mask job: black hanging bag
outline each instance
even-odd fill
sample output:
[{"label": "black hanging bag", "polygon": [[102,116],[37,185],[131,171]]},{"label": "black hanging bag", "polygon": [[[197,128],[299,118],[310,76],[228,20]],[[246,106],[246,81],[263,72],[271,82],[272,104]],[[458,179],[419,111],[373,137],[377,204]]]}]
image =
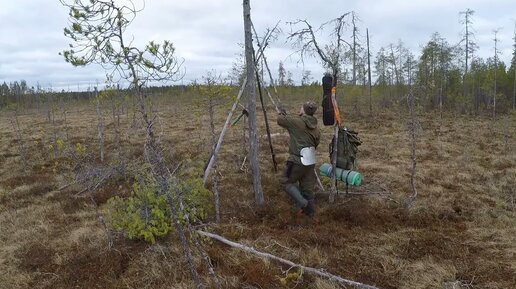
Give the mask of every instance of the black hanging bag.
[{"label": "black hanging bag", "polygon": [[323,94],[322,106],[323,110],[323,124],[326,126],[330,126],[335,124],[335,114],[332,101],[331,98],[331,91],[333,84],[333,80],[332,76],[328,75],[326,75],[322,78]]}]

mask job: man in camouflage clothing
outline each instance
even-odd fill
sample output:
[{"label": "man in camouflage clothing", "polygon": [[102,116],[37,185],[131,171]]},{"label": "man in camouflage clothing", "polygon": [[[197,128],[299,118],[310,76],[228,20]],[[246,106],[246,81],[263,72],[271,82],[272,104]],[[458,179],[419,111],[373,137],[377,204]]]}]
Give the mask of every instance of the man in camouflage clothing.
[{"label": "man in camouflage clothing", "polygon": [[303,213],[312,217],[315,211],[313,190],[316,183],[316,177],[314,169],[316,161],[315,154],[315,150],[319,144],[320,140],[320,131],[317,125],[317,119],[313,116],[317,109],[316,103],[310,101],[304,103],[301,108],[299,115],[287,115],[283,109],[278,116],[277,122],[280,126],[288,130],[290,138],[289,147],[289,155],[287,165],[285,185],[284,189],[296,204],[299,214]]}]

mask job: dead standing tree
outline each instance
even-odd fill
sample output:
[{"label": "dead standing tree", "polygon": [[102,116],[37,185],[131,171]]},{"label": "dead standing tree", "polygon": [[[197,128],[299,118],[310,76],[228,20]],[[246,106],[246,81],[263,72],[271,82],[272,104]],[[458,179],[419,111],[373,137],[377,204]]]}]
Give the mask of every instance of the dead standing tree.
[{"label": "dead standing tree", "polygon": [[410,208],[415,202],[417,198],[418,193],[416,187],[416,175],[417,157],[416,148],[418,132],[420,127],[417,117],[416,106],[416,100],[414,94],[411,89],[407,95],[407,102],[409,114],[408,127],[409,139],[411,155],[411,164],[412,162],[411,171],[410,183],[411,191],[411,195],[405,200],[405,204],[406,208]]},{"label": "dead standing tree", "polygon": [[371,79],[371,71],[370,58],[371,54],[370,53],[369,36],[368,29],[366,30],[367,40],[367,59],[368,67],[367,71],[368,79],[368,84],[369,104],[369,116],[371,117],[373,112],[372,109],[372,98]]},{"label": "dead standing tree", "polygon": [[501,28],[498,28],[493,30],[494,38],[493,37],[494,45],[494,54],[495,52],[494,59],[494,82],[493,103],[493,120],[497,119],[496,118],[496,107],[497,87],[497,80],[498,60],[499,51],[498,48],[498,42],[500,41],[497,35]]},{"label": "dead standing tree", "polygon": [[249,158],[251,166],[255,196],[255,200],[258,205],[262,205],[264,203],[264,199],[261,182],[261,176],[259,164],[259,149],[256,120],[256,87],[255,68],[254,53],[252,41],[251,23],[250,0],[243,0],[243,13],[244,23],[245,45],[246,72],[247,82],[246,88],[248,96],[248,104],[247,109],[248,115],[250,148],[249,153]]},{"label": "dead standing tree", "polygon": [[17,144],[23,171],[26,173],[28,168],[27,156],[27,152],[26,147],[25,147],[21,129],[18,114],[19,116],[19,109],[20,104],[16,103],[13,108],[13,114],[10,120],[11,124],[16,135],[16,142]]},{"label": "dead standing tree", "polygon": [[[246,75],[243,79],[242,84],[237,97],[230,111],[229,112],[216,144],[214,147],[203,174],[203,183],[206,187],[212,169],[216,163],[218,154],[221,148],[226,131],[230,125],[233,114],[238,106],[240,100],[243,95],[244,91],[247,87],[248,79]],[[272,76],[268,67],[264,52],[265,47],[267,47],[270,39],[275,38],[275,34],[279,32],[278,25],[278,24],[272,29],[268,29],[261,42],[260,41],[255,30],[255,35],[258,41],[258,45],[259,49],[257,54],[253,55],[256,80],[260,88],[264,89],[277,112],[278,108],[279,99],[274,100],[271,94],[257,73],[257,64],[262,58],[271,79],[271,83],[273,83]],[[273,163],[275,164],[274,152],[270,138],[269,139],[269,145],[271,149],[271,153],[273,158]],[[246,135],[244,129],[243,142],[243,151],[246,152]],[[248,115],[248,111],[244,110],[237,119],[236,122],[244,115]],[[241,169],[242,171],[247,158],[247,155],[242,164]],[[266,125],[268,120],[265,117]],[[263,96],[259,99],[263,100]],[[264,117],[266,113],[264,109]],[[246,119],[244,118],[244,123]]]},{"label": "dead standing tree", "polygon": [[[344,56],[344,52],[343,44],[349,45],[342,39],[344,31],[348,25],[345,21],[351,12],[349,12],[321,25],[318,29],[314,29],[306,20],[297,20],[290,23],[291,31],[287,39],[293,42],[295,47],[297,47],[302,59],[309,57],[318,56],[326,68],[330,70],[333,78],[332,89],[332,102],[335,115],[334,132],[334,140],[338,140],[339,129],[341,125],[340,114],[336,98],[337,77],[340,69],[340,62]],[[337,147],[334,144],[331,159],[332,164],[331,187],[329,201],[333,203],[337,192],[336,177]],[[329,43],[323,46],[316,38],[315,34],[326,29],[327,27],[333,25]],[[305,27],[298,30],[293,30],[300,25]]]},{"label": "dead standing tree", "polygon": [[[182,62],[175,57],[175,49],[171,42],[165,40],[162,45],[151,41],[143,50],[131,46],[130,42],[126,42],[125,30],[141,9],[137,9],[132,1],[115,2],[111,0],[91,0],[87,1],[73,0],[70,5],[66,0],[61,0],[62,4],[70,9],[69,17],[70,26],[64,30],[65,35],[75,41],[70,50],[62,52],[66,61],[75,66],[82,66],[93,63],[99,64],[106,69],[118,74],[120,78],[129,81],[136,97],[139,112],[141,116],[146,134],[144,153],[146,160],[149,164],[158,189],[158,193],[167,197],[175,229],[179,237],[194,282],[197,288],[205,288],[198,273],[187,236],[181,220],[185,221],[187,225],[186,230],[191,229],[187,212],[183,208],[181,192],[166,165],[163,153],[154,131],[155,120],[156,116],[151,118],[149,110],[146,106],[142,89],[148,81],[179,80],[183,76],[180,69]],[[205,262],[207,258],[195,238],[195,234],[189,233]],[[206,262],[210,273],[214,276],[215,282],[219,284],[210,262]]]},{"label": "dead standing tree", "polygon": [[95,102],[96,106],[97,122],[98,139],[99,143],[100,157],[100,162],[104,162],[105,151],[104,138],[105,135],[104,130],[105,129],[104,124],[104,120],[103,116],[102,111],[101,97],[98,92],[98,88],[96,85],[95,90]]},{"label": "dead standing tree", "polygon": [[[222,106],[229,99],[231,88],[223,79],[221,75],[219,75],[214,71],[209,71],[203,78],[204,85],[199,86],[199,92],[203,97],[200,101],[199,106],[204,110],[208,110],[209,122],[209,132],[211,136],[212,151],[212,155],[209,156],[211,161],[213,154],[217,148],[218,141],[215,128],[215,112],[216,108]],[[214,194],[215,215],[217,224],[220,221],[220,193],[218,189],[220,178],[219,172],[217,172],[217,164],[212,162],[211,167],[214,171],[212,190]],[[209,163],[206,166],[207,169]]]},{"label": "dead standing tree", "polygon": [[515,27],[514,28],[514,34],[513,39],[514,41],[513,48],[514,46],[512,64],[514,68],[513,90],[513,96],[512,109],[515,110],[516,108],[516,19],[514,22]]}]

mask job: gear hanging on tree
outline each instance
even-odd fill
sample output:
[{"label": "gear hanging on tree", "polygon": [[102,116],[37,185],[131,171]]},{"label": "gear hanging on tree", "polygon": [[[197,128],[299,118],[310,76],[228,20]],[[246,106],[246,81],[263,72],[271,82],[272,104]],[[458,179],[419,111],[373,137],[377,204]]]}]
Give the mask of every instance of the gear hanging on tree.
[{"label": "gear hanging on tree", "polygon": [[323,111],[323,124],[326,126],[331,126],[335,124],[335,115],[334,108],[331,95],[332,97],[333,77],[327,73],[322,79],[323,93],[322,105]]}]

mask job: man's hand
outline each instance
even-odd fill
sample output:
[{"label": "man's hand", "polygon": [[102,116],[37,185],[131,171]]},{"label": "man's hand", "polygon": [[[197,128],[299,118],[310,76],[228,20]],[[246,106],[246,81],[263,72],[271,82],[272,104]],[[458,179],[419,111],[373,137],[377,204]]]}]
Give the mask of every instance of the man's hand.
[{"label": "man's hand", "polygon": [[303,105],[301,105],[299,113],[299,116],[301,116],[305,113],[304,110]]}]

